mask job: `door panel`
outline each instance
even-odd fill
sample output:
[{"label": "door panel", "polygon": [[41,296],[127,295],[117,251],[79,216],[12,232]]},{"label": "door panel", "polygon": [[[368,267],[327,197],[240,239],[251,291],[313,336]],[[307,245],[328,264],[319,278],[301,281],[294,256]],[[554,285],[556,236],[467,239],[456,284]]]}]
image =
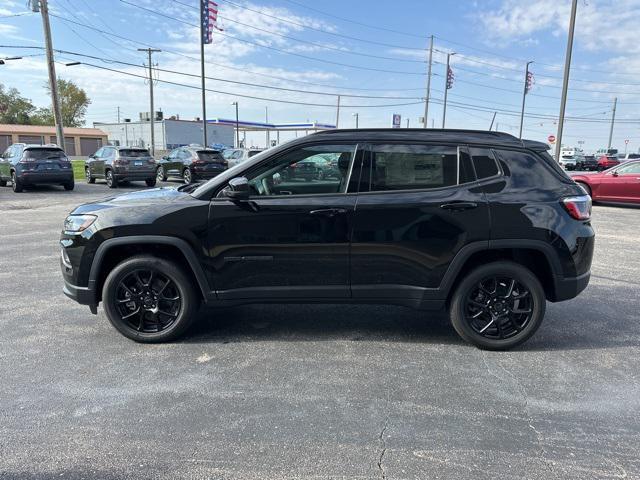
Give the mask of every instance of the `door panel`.
[{"label": "door panel", "polygon": [[431,290],[438,288],[451,261],[462,247],[474,241],[487,240],[489,236],[489,214],[484,194],[467,185],[458,185],[458,149],[454,146],[400,146],[374,145],[363,165],[363,179],[369,175],[372,192],[359,194],[355,212],[352,242],[351,271],[352,293],[354,298],[381,298],[426,299]]},{"label": "door panel", "polygon": [[640,203],[640,162],[633,162],[622,166],[616,169],[617,176],[610,174],[606,175],[601,183],[599,191],[600,195],[600,199],[612,201],[628,202],[635,203]]}]

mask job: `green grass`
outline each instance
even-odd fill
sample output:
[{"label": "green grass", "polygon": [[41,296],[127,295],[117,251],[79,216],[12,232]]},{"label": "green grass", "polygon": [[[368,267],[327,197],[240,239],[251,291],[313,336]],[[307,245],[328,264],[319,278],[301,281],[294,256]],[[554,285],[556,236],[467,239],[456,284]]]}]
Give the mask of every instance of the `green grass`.
[{"label": "green grass", "polygon": [[79,180],[84,180],[85,178],[84,167],[85,161],[83,160],[72,160],[72,166],[74,174],[74,178],[76,181]]}]

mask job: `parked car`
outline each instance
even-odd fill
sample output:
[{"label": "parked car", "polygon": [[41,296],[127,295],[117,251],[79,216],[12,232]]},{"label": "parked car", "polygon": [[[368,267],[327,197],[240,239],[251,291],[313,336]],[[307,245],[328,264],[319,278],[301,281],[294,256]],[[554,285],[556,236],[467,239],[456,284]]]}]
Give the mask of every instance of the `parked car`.
[{"label": "parked car", "polygon": [[205,148],[197,146],[188,146],[174,149],[168,155],[163,157],[158,164],[156,175],[158,181],[166,181],[168,177],[180,177],[187,185],[198,180],[206,180],[216,176],[228,168],[228,163],[223,157],[220,151]]},{"label": "parked car", "polygon": [[13,191],[17,193],[22,192],[25,186],[40,184],[53,184],[62,185],[64,189],[69,191],[74,189],[74,177],[71,163],[63,150],[54,144],[44,145],[36,145],[21,143],[16,143],[7,148],[0,158],[0,186],[5,187],[11,181]]},{"label": "parked car", "polygon": [[222,152],[223,156],[228,162],[229,168],[241,163],[264,151],[264,149],[245,149],[239,148],[241,149],[226,149]]},{"label": "parked car", "polygon": [[[415,129],[359,129],[320,132],[280,145],[202,184],[132,193],[76,207],[65,220],[60,245],[65,294],[95,312],[101,302],[110,321],[121,334],[140,342],[160,342],[178,338],[189,326],[202,302],[211,307],[253,303],[377,303],[402,305],[425,310],[448,308],[453,326],[462,338],[484,349],[508,349],[531,337],[543,321],[547,301],[557,302],[575,297],[588,285],[595,235],[590,223],[591,199],[554,161],[543,143],[519,139],[503,132]],[[319,182],[282,181],[282,172],[292,164],[327,155],[338,156],[340,178]]]},{"label": "parked car", "polygon": [[627,153],[625,154],[620,154],[619,153],[618,158],[621,164],[630,160],[635,160],[640,159],[640,153]]},{"label": "parked car", "polygon": [[105,179],[109,188],[116,188],[120,182],[129,181],[145,181],[147,186],[152,187],[156,185],[156,162],[147,149],[138,147],[114,146],[104,146],[85,161],[85,176],[88,183],[93,184],[97,178]]},{"label": "parked car", "polygon": [[585,155],[582,160],[576,163],[576,170],[583,170],[590,171],[597,170],[598,166],[598,162],[597,158],[593,155]]},{"label": "parked car", "polygon": [[299,179],[304,181],[321,180],[331,178],[339,175],[339,171],[337,167],[337,158],[339,154],[330,156],[324,155],[306,159],[291,165],[283,172],[285,179],[290,180]]},{"label": "parked car", "polygon": [[598,158],[598,165],[597,170],[602,171],[618,165],[620,164],[618,157],[614,155],[603,155]]},{"label": "parked car", "polygon": [[572,175],[573,180],[585,190],[591,197],[593,201],[636,204],[640,204],[640,160],[631,160],[605,171],[592,174],[582,175],[578,174]]}]

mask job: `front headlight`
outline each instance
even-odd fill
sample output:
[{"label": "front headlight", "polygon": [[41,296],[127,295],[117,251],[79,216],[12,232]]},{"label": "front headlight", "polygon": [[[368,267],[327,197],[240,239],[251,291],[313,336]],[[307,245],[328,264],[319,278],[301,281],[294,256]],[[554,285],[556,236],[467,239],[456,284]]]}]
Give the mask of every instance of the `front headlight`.
[{"label": "front headlight", "polygon": [[94,215],[70,215],[65,219],[64,226],[64,232],[78,233],[85,230],[93,224],[97,217]]}]

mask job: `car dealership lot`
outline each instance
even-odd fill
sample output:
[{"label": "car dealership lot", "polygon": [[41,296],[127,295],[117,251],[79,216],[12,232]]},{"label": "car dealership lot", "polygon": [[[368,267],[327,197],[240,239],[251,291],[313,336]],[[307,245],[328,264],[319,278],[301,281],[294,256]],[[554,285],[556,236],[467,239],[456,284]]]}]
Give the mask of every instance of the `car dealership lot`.
[{"label": "car dealership lot", "polygon": [[578,299],[549,306],[541,330],[524,346],[509,352],[483,352],[461,342],[443,316],[387,306],[247,306],[205,312],[184,341],[162,345],[139,345],[125,339],[110,326],[101,309],[98,316],[62,296],[57,240],[64,216],[74,205],[142,187],[138,184],[109,192],[104,185],[77,184],[74,193],[47,186],[18,195],[0,187],[2,348],[0,352],[0,478],[140,478],[577,478],[634,478],[640,476],[640,321],[640,258],[636,247],[640,232],[640,209],[595,206],[593,220],[598,237],[591,284]]}]

